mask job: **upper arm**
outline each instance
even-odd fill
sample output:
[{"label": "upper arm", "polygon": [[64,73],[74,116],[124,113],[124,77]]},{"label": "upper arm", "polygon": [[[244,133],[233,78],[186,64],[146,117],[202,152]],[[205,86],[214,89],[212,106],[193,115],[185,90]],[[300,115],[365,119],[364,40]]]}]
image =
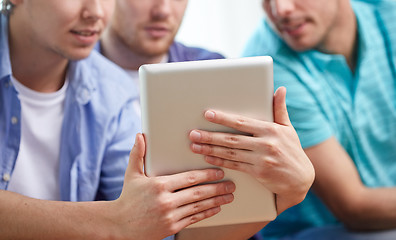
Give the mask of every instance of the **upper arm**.
[{"label": "upper arm", "polygon": [[333,119],[332,112],[324,110],[325,108],[318,99],[325,99],[326,96],[322,96],[325,92],[316,89],[322,89],[315,79],[307,73],[299,70],[299,74],[295,74],[284,66],[274,65],[275,81],[275,85],[287,87],[287,95],[286,97],[289,115],[294,128],[296,129],[302,145],[314,166],[316,177],[313,186],[314,191],[324,202],[337,217],[342,220],[347,220],[361,203],[359,196],[365,188],[361,180],[355,164],[337,140],[335,136],[336,128],[329,119]]}]

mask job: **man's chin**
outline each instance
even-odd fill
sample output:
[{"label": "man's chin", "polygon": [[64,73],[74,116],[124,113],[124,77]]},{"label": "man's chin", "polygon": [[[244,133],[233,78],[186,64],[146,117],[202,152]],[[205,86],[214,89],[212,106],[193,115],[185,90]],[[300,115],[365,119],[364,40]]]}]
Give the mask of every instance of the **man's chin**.
[{"label": "man's chin", "polygon": [[81,60],[86,58],[90,55],[91,51],[85,51],[83,52],[75,53],[66,55],[66,58],[70,59],[68,60],[76,61]]},{"label": "man's chin", "polygon": [[288,39],[290,40],[286,41],[287,45],[292,49],[295,51],[300,52],[306,51],[315,48],[315,44],[310,43],[302,41],[295,41]]},{"label": "man's chin", "polygon": [[140,51],[137,51],[141,54],[140,55],[148,57],[157,57],[162,56],[168,53],[170,46],[171,45],[167,45],[163,46],[147,46],[144,48],[140,49]]}]

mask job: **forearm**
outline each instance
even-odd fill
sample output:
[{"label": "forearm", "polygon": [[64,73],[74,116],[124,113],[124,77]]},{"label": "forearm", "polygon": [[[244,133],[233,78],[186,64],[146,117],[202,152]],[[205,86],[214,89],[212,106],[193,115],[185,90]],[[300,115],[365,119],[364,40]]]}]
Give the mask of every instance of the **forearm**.
[{"label": "forearm", "polygon": [[252,236],[266,225],[269,223],[267,222],[263,223],[253,223],[233,225],[221,226],[216,227],[194,228],[185,229],[176,235],[176,240],[246,240]]},{"label": "forearm", "polygon": [[321,143],[305,150],[315,167],[316,176],[313,188],[315,192],[323,201],[337,218],[347,227],[353,230],[363,231],[382,230],[396,228],[396,188],[369,188],[365,186],[357,169],[355,164],[346,152],[334,137],[333,137]]},{"label": "forearm", "polygon": [[104,226],[111,226],[111,222],[106,220],[105,214],[107,214],[106,206],[109,203],[103,202],[83,202],[79,203],[50,201],[39,200],[26,197],[21,195],[6,191],[0,191],[0,214],[1,238],[4,239],[94,239],[104,239],[109,235],[107,231],[109,228]]},{"label": "forearm", "polygon": [[383,230],[396,228],[396,188],[364,188],[355,199],[355,200],[345,206],[343,211],[339,211],[338,214],[348,228],[355,230],[367,231],[374,230]]}]

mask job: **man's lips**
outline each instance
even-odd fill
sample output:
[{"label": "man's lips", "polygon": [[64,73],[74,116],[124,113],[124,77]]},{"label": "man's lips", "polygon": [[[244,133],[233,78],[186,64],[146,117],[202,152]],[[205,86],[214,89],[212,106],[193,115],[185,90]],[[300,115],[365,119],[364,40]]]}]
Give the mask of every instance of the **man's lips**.
[{"label": "man's lips", "polygon": [[150,37],[155,38],[161,38],[167,35],[170,31],[168,28],[161,26],[148,26],[150,27],[145,27],[145,31],[147,32]]},{"label": "man's lips", "polygon": [[288,25],[282,24],[281,24],[279,28],[281,31],[282,32],[287,34],[291,36],[296,36],[301,34],[304,29],[305,25],[306,27],[306,22],[298,22],[300,23],[286,24]]},{"label": "man's lips", "polygon": [[91,29],[85,29],[81,30],[71,30],[71,32],[76,38],[79,42],[85,45],[90,45],[95,43],[99,37],[100,33],[100,31]]}]

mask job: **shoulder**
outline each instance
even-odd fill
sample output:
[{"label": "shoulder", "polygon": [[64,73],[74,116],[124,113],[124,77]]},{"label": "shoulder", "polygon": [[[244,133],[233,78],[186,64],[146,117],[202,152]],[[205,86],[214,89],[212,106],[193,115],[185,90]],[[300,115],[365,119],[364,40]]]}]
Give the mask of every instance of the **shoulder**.
[{"label": "shoulder", "polygon": [[259,23],[256,29],[248,41],[243,52],[243,56],[253,56],[268,55],[273,56],[278,54],[278,51],[284,48],[288,48],[284,42],[277,34],[272,28],[264,17]]},{"label": "shoulder", "polygon": [[76,97],[81,99],[81,92],[88,92],[92,104],[98,104],[111,110],[111,108],[116,109],[117,106],[121,107],[127,103],[132,101],[138,97],[138,92],[133,82],[129,77],[124,70],[95,51],[93,51],[88,58],[74,62],[71,66],[70,72],[73,88],[75,89]]},{"label": "shoulder", "polygon": [[207,50],[202,48],[196,47],[185,46],[184,44],[178,42],[174,42],[171,46],[169,50],[169,60],[170,62],[191,61],[200,60],[217,59],[221,59],[225,57],[219,53],[210,51]]},{"label": "shoulder", "polygon": [[[364,24],[366,31],[378,31],[383,37],[387,45],[396,45],[396,35],[393,33],[396,32],[396,0],[353,0],[352,5],[360,23]],[[371,35],[375,35],[372,32]]]},{"label": "shoulder", "polygon": [[394,21],[396,18],[396,13],[395,15],[396,7],[396,1],[394,0],[352,0],[352,5],[354,9],[354,11],[367,12],[365,13],[373,12],[376,16],[376,18],[378,18],[387,22],[391,21],[392,25],[396,25]]},{"label": "shoulder", "polygon": [[360,4],[375,7],[392,6],[396,6],[396,1],[392,0],[351,0],[352,4]]}]

